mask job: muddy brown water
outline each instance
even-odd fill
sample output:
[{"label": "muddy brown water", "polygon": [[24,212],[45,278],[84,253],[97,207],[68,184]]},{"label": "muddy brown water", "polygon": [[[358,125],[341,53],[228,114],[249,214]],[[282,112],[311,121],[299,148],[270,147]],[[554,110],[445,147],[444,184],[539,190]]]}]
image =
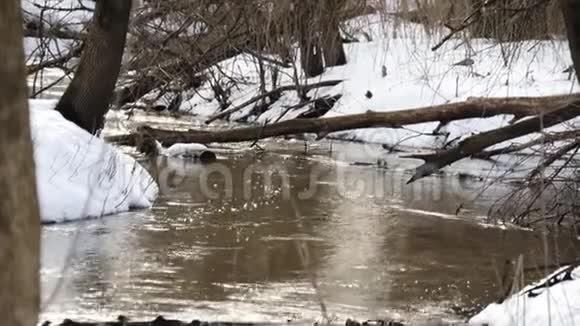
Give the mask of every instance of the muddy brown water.
[{"label": "muddy brown water", "polygon": [[[504,261],[522,254],[527,267],[542,265],[544,257],[541,233],[488,224],[483,217],[491,203],[508,191],[501,187],[489,191],[486,196],[477,196],[482,184],[452,176],[427,178],[413,186],[404,185],[410,176],[403,167],[385,169],[354,162],[374,163],[380,149],[353,144],[334,144],[331,152],[328,144],[303,151],[302,143],[273,142],[265,152],[242,150],[220,154],[217,164],[206,166],[178,159],[161,159],[149,166],[161,184],[161,196],[153,208],[99,219],[44,227],[42,264],[43,320],[69,318],[96,320],[111,319],[120,314],[137,318],[160,314],[185,319],[252,321],[321,320],[323,307],[330,318],[354,317],[364,319],[393,316],[404,319],[431,317],[458,319],[455,307],[472,307],[495,300],[499,291],[497,272],[502,270]],[[575,258],[579,244],[574,235],[551,233],[548,244],[551,258],[562,261]],[[456,215],[459,205],[464,208]]]}]

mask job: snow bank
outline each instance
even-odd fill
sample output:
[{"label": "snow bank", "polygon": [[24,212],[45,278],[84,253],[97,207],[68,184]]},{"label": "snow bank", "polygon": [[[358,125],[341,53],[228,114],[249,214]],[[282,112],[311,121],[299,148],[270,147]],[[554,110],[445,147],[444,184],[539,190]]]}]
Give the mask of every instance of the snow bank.
[{"label": "snow bank", "polygon": [[567,326],[580,325],[580,268],[569,266],[564,267],[553,273],[538,283],[528,286],[518,293],[509,298],[501,304],[491,304],[468,322],[470,326],[516,326],[520,325],[531,326]]},{"label": "snow bank", "polygon": [[35,157],[37,186],[42,222],[60,222],[112,214],[135,208],[143,208],[150,207],[157,196],[158,188],[155,182],[146,170],[131,157],[119,151],[99,138],[93,136],[62,117],[57,111],[53,110],[55,102],[47,100],[30,100],[31,128]]}]

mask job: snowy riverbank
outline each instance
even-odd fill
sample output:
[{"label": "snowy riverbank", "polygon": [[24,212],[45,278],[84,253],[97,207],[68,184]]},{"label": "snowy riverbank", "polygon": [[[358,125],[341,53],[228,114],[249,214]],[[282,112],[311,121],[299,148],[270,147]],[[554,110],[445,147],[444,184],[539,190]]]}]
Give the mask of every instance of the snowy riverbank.
[{"label": "snowy riverbank", "polygon": [[517,326],[521,325],[532,326],[542,326],[546,325],[559,326],[571,326],[580,324],[580,268],[573,266],[567,266],[559,269],[539,282],[526,287],[500,304],[491,304],[470,320],[469,326]]},{"label": "snowy riverbank", "polygon": [[55,102],[43,100],[30,100],[31,129],[36,167],[37,188],[42,220],[44,223],[69,221],[90,217],[98,217],[125,211],[130,209],[150,207],[157,196],[158,188],[155,182],[146,170],[132,158],[102,140],[91,135],[65,119],[53,109]]},{"label": "snowy riverbank", "polygon": [[[573,74],[563,72],[572,64],[567,43],[563,40],[539,41],[500,45],[492,40],[451,40],[435,53],[430,48],[439,40],[439,36],[428,36],[420,25],[409,24],[398,28],[397,38],[387,34],[391,29],[393,23],[374,16],[368,16],[351,22],[357,27],[360,42],[345,44],[348,65],[327,69],[321,76],[307,80],[308,84],[334,80],[343,80],[338,85],[311,90],[307,95],[311,98],[342,96],[323,117],[329,117],[373,111],[384,112],[463,101],[470,97],[498,97],[541,96],[567,94],[578,90]],[[344,139],[383,144],[391,146],[433,149],[452,144],[471,134],[507,125],[512,116],[498,116],[486,119],[468,119],[450,123],[434,133],[438,126],[437,122],[412,125],[400,129],[378,128],[342,132],[331,135]],[[243,54],[220,63],[219,68],[212,68],[212,75],[224,75],[223,87],[229,95],[230,108],[236,107],[259,94],[260,90],[260,76],[259,67],[251,55]],[[296,91],[287,91],[263,113],[253,115],[254,105],[250,105],[232,114],[229,119],[234,121],[242,119],[252,123],[264,124],[294,118],[311,109],[311,106],[299,106],[300,100]],[[214,97],[213,79],[195,90],[188,90],[179,95],[184,99],[179,107],[180,111],[206,117],[221,112],[220,102]],[[292,67],[280,70],[278,86],[294,84]],[[160,100],[166,105],[174,99],[173,93]],[[272,76],[269,70],[266,76],[266,85],[271,85]],[[473,63],[467,66],[457,64],[467,59]],[[367,41],[362,35],[367,35],[372,41]],[[149,98],[155,98],[157,93],[153,92]],[[232,80],[243,81],[233,85]],[[526,141],[531,138],[527,137],[517,141]]]},{"label": "snowy riverbank", "polygon": [[[384,112],[463,101],[470,97],[505,97],[567,94],[579,90],[573,74],[565,73],[571,62],[567,44],[564,40],[538,41],[501,45],[489,40],[452,40],[434,53],[430,48],[440,39],[426,34],[421,26],[411,24],[397,29],[397,38],[382,32],[392,30],[390,23],[370,16],[359,20],[361,30],[354,34],[360,42],[345,45],[348,65],[329,69],[319,77],[307,80],[308,84],[337,80],[342,81],[334,86],[313,89],[307,94],[311,99],[334,98],[338,100],[322,116],[329,117],[373,111]],[[158,188],[151,176],[132,158],[78,128],[51,109],[55,102],[31,101],[31,120],[38,192],[43,222],[59,222],[113,214],[135,208],[150,207],[157,196]],[[474,325],[575,325],[580,315],[579,284],[576,270],[560,270],[543,281],[546,285],[535,289],[529,287],[509,298],[502,304],[492,304],[470,321]],[[484,119],[467,119],[440,126],[438,122],[417,124],[398,128],[377,128],[342,132],[330,135],[337,138],[382,144],[391,148],[404,147],[415,150],[446,148],[473,134],[507,125],[513,119],[510,115]],[[230,108],[239,106],[261,92],[260,71],[253,55],[243,54],[222,62],[207,75],[228,77],[219,81],[221,89],[225,89]],[[256,110],[254,105],[249,105],[232,114],[229,119],[261,124],[291,119],[311,110],[312,106],[303,106],[296,91],[286,91],[264,111]],[[159,101],[168,106],[176,98],[182,99],[178,111],[208,117],[220,112],[223,106],[216,98],[215,78],[211,78],[200,87],[166,96]],[[526,174],[526,170],[518,171],[512,157],[497,163],[464,160],[452,166],[455,171],[483,176],[509,172],[512,177]],[[61,19],[73,24],[72,31],[80,33],[81,22],[89,16],[82,14],[71,18],[62,13],[51,17],[48,25],[56,25]],[[279,70],[277,86],[294,84],[293,68]],[[38,40],[26,39],[27,54],[34,58]],[[579,127],[580,118],[556,127],[550,130],[562,130]],[[39,10],[37,6],[25,6],[25,14],[30,15]],[[268,69],[265,83],[272,86],[272,71]],[[535,136],[528,136],[511,142],[524,142]],[[147,97],[155,100],[158,94],[154,92]],[[60,40],[48,46],[56,47]]]}]

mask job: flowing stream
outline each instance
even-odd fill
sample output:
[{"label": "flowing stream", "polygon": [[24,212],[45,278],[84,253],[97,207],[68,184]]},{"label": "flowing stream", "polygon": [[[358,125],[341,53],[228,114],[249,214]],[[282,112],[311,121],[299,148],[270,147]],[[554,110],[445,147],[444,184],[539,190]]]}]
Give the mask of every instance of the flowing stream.
[{"label": "flowing stream", "polygon": [[[96,320],[112,319],[121,314],[137,319],[161,314],[186,320],[258,321],[321,320],[324,313],[330,319],[390,317],[406,319],[426,318],[461,319],[460,310],[488,303],[498,298],[505,260],[523,255],[526,269],[544,265],[542,233],[492,225],[484,217],[490,205],[509,190],[499,186],[488,191],[485,196],[477,196],[483,184],[475,180],[451,176],[430,177],[410,186],[405,184],[411,175],[405,170],[406,163],[386,155],[388,168],[370,165],[383,150],[377,146],[341,143],[322,143],[305,149],[301,141],[266,141],[264,151],[250,149],[248,143],[219,153],[218,162],[204,166],[188,160],[162,158],[155,162],[145,161],[160,183],[161,196],[153,208],[92,220],[44,227],[42,265],[43,311],[42,320],[58,321],[64,318]],[[563,262],[576,257],[579,243],[574,235],[550,233],[547,245],[553,260]],[[543,271],[531,272],[531,278],[538,277]]]}]

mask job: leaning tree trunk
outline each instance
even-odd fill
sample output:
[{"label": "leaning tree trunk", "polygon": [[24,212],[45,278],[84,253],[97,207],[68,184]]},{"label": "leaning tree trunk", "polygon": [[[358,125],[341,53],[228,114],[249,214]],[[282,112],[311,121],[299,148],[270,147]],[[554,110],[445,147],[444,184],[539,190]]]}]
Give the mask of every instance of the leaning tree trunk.
[{"label": "leaning tree trunk", "polygon": [[119,73],[125,44],[131,6],[131,0],[97,0],[93,19],[91,24],[88,38],[85,43],[81,59],[74,78],[57,105],[56,109],[67,119],[73,122],[82,128],[94,134],[104,126],[104,117],[108,110]]},{"label": "leaning tree trunk", "polygon": [[27,103],[27,94],[23,47],[23,34],[19,0],[1,0],[0,5],[0,40],[2,47],[0,54],[0,315],[2,325],[21,326],[36,326],[39,310],[39,255],[40,225],[36,195],[34,169]]}]

